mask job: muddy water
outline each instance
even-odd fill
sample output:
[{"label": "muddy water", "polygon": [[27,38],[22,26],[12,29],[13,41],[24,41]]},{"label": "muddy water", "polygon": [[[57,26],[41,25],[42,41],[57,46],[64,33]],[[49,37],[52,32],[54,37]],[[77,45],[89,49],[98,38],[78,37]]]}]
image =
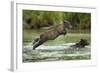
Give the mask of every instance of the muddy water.
[{"label": "muddy water", "polygon": [[23,62],[41,62],[50,61],[54,61],[67,60],[65,61],[70,60],[89,60],[91,57],[91,53],[90,46],[86,46],[85,48],[75,48],[69,47],[74,44],[76,43],[63,43],[65,44],[55,45],[50,46],[46,45],[42,45],[37,48],[35,49],[37,50],[32,50],[32,46],[30,44],[24,47],[23,50]]}]

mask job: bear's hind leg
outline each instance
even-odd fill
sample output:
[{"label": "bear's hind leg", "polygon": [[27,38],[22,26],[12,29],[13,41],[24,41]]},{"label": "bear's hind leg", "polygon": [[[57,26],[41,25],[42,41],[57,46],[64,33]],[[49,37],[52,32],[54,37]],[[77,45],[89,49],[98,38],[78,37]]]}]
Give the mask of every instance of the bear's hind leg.
[{"label": "bear's hind leg", "polygon": [[35,48],[36,48],[45,42],[42,41],[40,40],[33,45],[33,50],[35,50]]},{"label": "bear's hind leg", "polygon": [[39,38],[36,38],[36,39],[32,41],[32,45],[39,41]]}]

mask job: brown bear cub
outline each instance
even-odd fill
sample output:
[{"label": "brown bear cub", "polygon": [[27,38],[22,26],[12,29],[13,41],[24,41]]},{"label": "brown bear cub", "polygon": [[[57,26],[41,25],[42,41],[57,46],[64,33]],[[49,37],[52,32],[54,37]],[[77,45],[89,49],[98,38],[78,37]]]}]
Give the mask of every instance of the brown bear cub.
[{"label": "brown bear cub", "polygon": [[87,45],[89,45],[88,41],[85,39],[80,39],[80,41],[74,45],[71,45],[71,47],[76,48],[83,48]]}]

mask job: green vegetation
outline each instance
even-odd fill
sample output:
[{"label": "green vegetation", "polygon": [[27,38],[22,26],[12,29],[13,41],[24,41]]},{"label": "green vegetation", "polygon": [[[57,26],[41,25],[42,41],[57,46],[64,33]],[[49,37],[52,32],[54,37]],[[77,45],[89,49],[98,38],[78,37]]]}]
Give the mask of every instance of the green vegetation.
[{"label": "green vegetation", "polygon": [[29,29],[39,29],[43,27],[47,27],[53,25],[58,25],[63,23],[63,20],[67,20],[70,21],[73,27],[73,29],[76,29],[81,30],[86,29],[90,30],[91,24],[91,14],[89,13],[81,13],[69,12],[65,12],[51,11],[41,11],[27,10],[23,10],[23,24],[25,25],[23,25],[26,30],[26,28]]},{"label": "green vegetation", "polygon": [[74,29],[79,29],[80,30],[85,29],[89,29],[90,31],[90,27],[91,23],[90,24],[91,20],[91,14],[89,13],[77,13],[73,12],[75,13],[70,12],[66,12],[68,13],[65,13],[65,15],[64,19],[69,20],[73,26]]},{"label": "green vegetation", "polygon": [[23,26],[26,28],[30,28],[28,29],[34,28],[38,29],[42,27],[49,26],[62,23],[63,19],[63,15],[65,15],[61,12],[53,12],[47,11],[49,12],[45,11],[37,11],[27,10],[23,10],[23,20],[26,24]]}]

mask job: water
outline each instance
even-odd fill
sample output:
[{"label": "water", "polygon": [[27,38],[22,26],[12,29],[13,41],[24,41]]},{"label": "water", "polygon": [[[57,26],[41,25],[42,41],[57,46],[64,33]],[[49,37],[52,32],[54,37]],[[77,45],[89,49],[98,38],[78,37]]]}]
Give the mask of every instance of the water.
[{"label": "water", "polygon": [[87,60],[91,58],[91,53],[90,46],[86,46],[85,48],[75,48],[69,47],[72,45],[76,43],[67,43],[56,45],[51,45],[53,46],[49,45],[42,45],[36,48],[36,50],[32,50],[32,44],[31,43],[29,45],[25,46],[24,45],[23,52],[23,62],[40,62],[49,61],[53,61],[68,60]]}]

